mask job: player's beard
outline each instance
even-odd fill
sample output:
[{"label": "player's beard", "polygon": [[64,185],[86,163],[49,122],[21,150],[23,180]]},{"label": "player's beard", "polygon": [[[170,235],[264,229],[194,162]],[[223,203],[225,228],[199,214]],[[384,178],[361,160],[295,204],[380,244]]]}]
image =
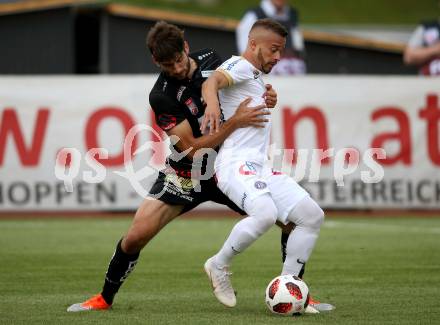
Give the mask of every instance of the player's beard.
[{"label": "player's beard", "polygon": [[262,54],[261,48],[260,48],[257,56],[260,63],[260,70],[267,74],[271,72],[272,68],[274,67],[277,62],[278,61],[269,62],[271,61],[265,61],[265,60]]},{"label": "player's beard", "polygon": [[178,76],[175,77],[180,80],[186,79],[189,79],[189,76],[191,68],[191,62],[190,57],[186,54],[187,63],[184,71]]},{"label": "player's beard", "polygon": [[190,57],[186,54],[185,53],[186,59],[187,61],[184,69],[179,73],[178,74],[176,73],[165,72],[168,76],[174,78],[178,80],[183,80],[187,78],[189,79],[189,76],[191,68],[191,61]]}]

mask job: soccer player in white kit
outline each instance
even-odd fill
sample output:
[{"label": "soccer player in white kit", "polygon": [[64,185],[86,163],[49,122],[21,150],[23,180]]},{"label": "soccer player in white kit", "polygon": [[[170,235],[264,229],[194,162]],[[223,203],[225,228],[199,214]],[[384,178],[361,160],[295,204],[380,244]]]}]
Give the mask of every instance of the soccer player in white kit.
[{"label": "soccer player in white kit", "polygon": [[[263,128],[244,128],[235,130],[222,145],[215,162],[215,170],[219,188],[235,203],[249,215],[234,226],[229,236],[218,253],[207,260],[204,267],[211,281],[216,298],[226,306],[232,307],[236,305],[236,297],[230,281],[228,269],[234,256],[242,252],[271,227],[277,220],[285,224],[291,222],[296,225],[287,242],[287,256],[283,265],[282,274],[291,274],[297,276],[309,258],[317,240],[324,217],[323,211],[304,189],[291,178],[284,174],[276,172],[266,165],[270,136],[271,123],[269,114],[269,120]],[[247,48],[242,56],[233,56],[218,68],[203,85],[202,94],[207,106],[208,115],[221,109],[226,120],[232,116],[239,103],[248,97],[252,99],[251,106],[256,106],[264,103],[265,84],[262,78],[263,74],[267,74],[279,60],[285,45],[287,32],[283,26],[271,19],[260,19],[251,28]]]}]

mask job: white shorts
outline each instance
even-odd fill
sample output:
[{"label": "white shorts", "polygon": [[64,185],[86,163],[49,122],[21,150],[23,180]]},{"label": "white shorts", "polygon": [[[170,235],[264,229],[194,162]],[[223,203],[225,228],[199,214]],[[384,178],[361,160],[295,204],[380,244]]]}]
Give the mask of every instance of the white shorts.
[{"label": "white shorts", "polygon": [[252,206],[252,201],[258,196],[266,193],[270,194],[278,210],[278,220],[285,224],[288,224],[287,217],[291,210],[305,197],[309,195],[295,180],[283,173],[274,171],[268,166],[262,166],[251,162],[243,161],[236,161],[236,162],[216,168],[216,175],[219,189],[224,193],[238,206],[249,214]]}]

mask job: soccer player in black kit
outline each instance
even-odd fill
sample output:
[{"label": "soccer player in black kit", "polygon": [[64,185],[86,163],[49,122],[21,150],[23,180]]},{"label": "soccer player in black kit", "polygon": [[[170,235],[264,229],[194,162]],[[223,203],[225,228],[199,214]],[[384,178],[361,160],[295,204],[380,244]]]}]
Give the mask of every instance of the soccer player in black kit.
[{"label": "soccer player in black kit", "polygon": [[[201,99],[201,86],[211,71],[215,69],[223,62],[213,50],[203,50],[189,54],[189,47],[183,36],[183,31],[173,25],[159,21],[148,33],[147,44],[154,62],[162,71],[149,95],[150,104],[154,111],[157,124],[170,136],[177,136],[179,140],[172,148],[173,154],[167,158],[167,168],[160,172],[150,191],[151,197],[144,200],[138,209],[127,233],[118,243],[107,270],[102,292],[83,302],[72,305],[67,310],[71,312],[108,309],[112,304],[115,295],[124,281],[133,270],[137,262],[141,250],[164,226],[178,216],[192,209],[203,202],[211,200],[228,206],[239,213],[244,213],[217,188],[214,178],[200,181],[200,191],[196,191],[190,186],[179,186],[179,184],[191,184],[191,175],[192,164],[201,164],[201,170],[205,172],[204,157],[194,157],[198,149],[218,147],[236,128],[252,126],[259,127],[265,122],[263,107],[251,108],[247,106],[251,99],[242,102],[234,117],[221,125],[216,125],[216,130],[211,130],[210,134],[201,135],[199,120],[204,114],[204,104]],[[269,85],[265,102],[268,107],[274,107],[276,103],[276,94]],[[191,147],[187,156],[177,161],[172,159]]]},{"label": "soccer player in black kit", "polygon": [[[149,96],[150,105],[154,111],[157,124],[170,136],[178,140],[171,148],[172,153],[167,159],[166,168],[160,172],[150,191],[151,197],[145,199],[137,210],[132,223],[126,235],[117,243],[115,251],[108,266],[102,291],[84,302],[71,305],[66,311],[73,312],[109,309],[119,288],[135,267],[141,250],[163,227],[178,216],[192,209],[204,201],[212,201],[221,203],[242,214],[245,214],[217,188],[214,177],[198,181],[196,175],[191,175],[192,167],[199,165],[202,175],[211,172],[212,166],[207,166],[205,156],[197,150],[208,148],[216,149],[235,129],[249,126],[260,127],[266,122],[264,107],[248,107],[250,98],[242,102],[234,115],[227,121],[220,125],[218,118],[204,116],[205,106],[201,97],[201,86],[211,72],[223,62],[211,48],[189,54],[189,45],[184,39],[183,31],[173,25],[162,21],[155,24],[150,30],[147,36],[147,45],[152,55],[153,62],[160,68],[161,72]],[[273,108],[276,104],[276,93],[268,84],[265,99],[266,107]],[[290,229],[284,229],[282,236],[282,250],[285,246]],[[202,134],[201,130],[210,122],[209,134]],[[186,156],[181,158],[183,152],[187,152]],[[199,190],[195,190],[195,185],[199,185]],[[198,184],[191,184],[194,180]]]}]

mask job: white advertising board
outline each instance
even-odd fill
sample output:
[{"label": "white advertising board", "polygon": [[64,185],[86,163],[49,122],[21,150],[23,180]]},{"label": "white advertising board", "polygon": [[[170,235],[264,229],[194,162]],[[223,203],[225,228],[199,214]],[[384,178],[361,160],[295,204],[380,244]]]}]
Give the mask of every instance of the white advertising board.
[{"label": "white advertising board", "polygon": [[[297,78],[272,77],[266,79],[278,91],[278,106],[273,112],[272,145],[271,152],[273,164],[299,181],[324,208],[401,208],[440,209],[440,79],[412,77],[362,77],[308,76]],[[0,77],[0,211],[77,210],[120,210],[135,209],[156,176],[150,171],[162,167],[167,150],[167,145],[156,136],[167,137],[157,128],[151,128],[152,114],[148,102],[148,94],[157,76],[109,76],[87,77],[70,76],[66,77]],[[145,126],[131,141],[124,157],[124,142],[130,129],[139,122]],[[62,176],[66,160],[69,167],[65,175],[74,175],[71,193]],[[374,159],[370,148],[378,148],[387,155],[381,159]],[[72,148],[67,151],[59,151],[64,148]]]}]

